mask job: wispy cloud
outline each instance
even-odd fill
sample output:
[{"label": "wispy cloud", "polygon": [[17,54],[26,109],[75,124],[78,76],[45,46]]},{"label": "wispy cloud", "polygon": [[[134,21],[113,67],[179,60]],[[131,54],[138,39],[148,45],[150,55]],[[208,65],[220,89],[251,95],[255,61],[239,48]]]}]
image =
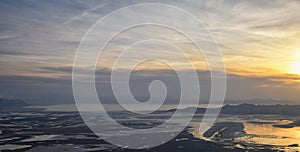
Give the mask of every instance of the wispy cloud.
[{"label": "wispy cloud", "polygon": [[[168,0],[162,3],[174,5],[187,10],[203,21],[221,47],[228,73],[230,74],[228,99],[241,99],[253,96],[263,97],[275,96],[281,99],[299,99],[297,92],[299,88],[299,80],[297,75],[288,74],[287,68],[295,59],[295,53],[300,50],[299,40],[300,36],[300,12],[299,14],[300,2],[296,0],[257,0],[249,1],[227,0],[198,1],[192,0],[184,1]],[[115,1],[34,1],[0,1],[0,68],[2,77],[0,90],[4,93],[18,95],[25,97],[25,93],[21,93],[20,89],[16,89],[21,85],[28,86],[35,91],[45,87],[50,89],[57,89],[61,86],[56,82],[66,81],[70,82],[71,67],[76,49],[83,35],[95,22],[110,12],[122,7],[143,2],[161,2],[156,0],[148,1],[137,1],[133,0]],[[120,35],[107,49],[100,61],[103,65],[97,68],[108,68],[123,48],[133,42],[139,37],[149,38],[154,36],[172,41],[185,50],[199,71],[207,70],[207,65],[201,55],[195,55],[197,51],[192,45],[179,35],[166,29],[153,27],[146,30],[137,28]],[[141,54],[162,56],[176,62],[186,69],[183,61],[178,54],[168,47],[162,47],[160,51],[158,46],[144,45],[143,52],[139,52],[139,47],[132,51],[133,56],[124,61],[124,63],[131,63]],[[121,23],[127,18],[140,17],[144,15],[131,12],[122,16],[124,20],[115,21]],[[42,85],[36,87],[34,79],[41,81],[42,78],[54,80],[45,82],[50,86]],[[164,66],[158,66],[151,68],[146,64],[142,69],[152,71],[161,69],[167,72]],[[157,14],[152,10],[152,14],[165,19],[164,15]],[[290,94],[285,95],[279,91],[289,90]],[[113,27],[109,26],[107,30],[114,31]],[[20,85],[18,79],[25,80]],[[66,97],[61,93],[61,100]],[[93,33],[97,36],[102,33]],[[95,43],[102,40],[98,38]],[[146,80],[147,78],[139,77]]]},{"label": "wispy cloud", "polygon": [[69,24],[69,23],[74,21],[79,20],[83,17],[87,16],[88,15],[92,12],[98,9],[100,9],[108,4],[106,3],[102,3],[104,4],[100,4],[92,8],[90,8],[86,10],[80,14],[76,16],[72,17],[64,22],[63,24]]}]

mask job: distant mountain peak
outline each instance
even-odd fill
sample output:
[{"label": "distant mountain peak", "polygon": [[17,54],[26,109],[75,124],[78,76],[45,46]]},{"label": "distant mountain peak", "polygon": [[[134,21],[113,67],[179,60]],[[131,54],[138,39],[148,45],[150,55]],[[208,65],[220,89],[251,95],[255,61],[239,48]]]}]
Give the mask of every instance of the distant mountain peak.
[{"label": "distant mountain peak", "polygon": [[5,98],[1,97],[3,98],[0,98],[0,109],[11,108],[18,108],[27,106],[31,106],[30,105],[22,100],[18,99]]}]

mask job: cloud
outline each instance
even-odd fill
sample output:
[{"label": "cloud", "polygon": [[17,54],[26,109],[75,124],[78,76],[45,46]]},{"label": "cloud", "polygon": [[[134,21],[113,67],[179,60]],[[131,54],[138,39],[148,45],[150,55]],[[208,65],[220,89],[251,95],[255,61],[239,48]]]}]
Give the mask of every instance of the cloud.
[{"label": "cloud", "polygon": [[[156,0],[148,1],[70,1],[33,1],[16,2],[12,1],[0,1],[0,8],[1,19],[0,24],[0,85],[0,93],[27,99],[38,104],[68,103],[73,101],[71,83],[71,67],[76,49],[85,32],[98,20],[107,14],[121,7],[146,2],[161,2]],[[296,0],[284,1],[276,0],[272,1],[264,0],[244,1],[230,0],[197,1],[193,0],[185,1],[169,0],[162,3],[174,5],[187,10],[200,19],[210,31],[221,47],[228,73],[228,88],[227,99],[272,98],[295,100],[299,99],[299,76],[287,74],[285,67],[289,66],[289,62],[293,57],[294,52],[300,49],[299,39],[300,35],[299,27],[300,23],[300,13],[294,13],[299,11],[300,2]],[[207,73],[201,57],[196,56],[193,47],[177,34],[162,28],[151,28],[145,31],[137,28],[121,36],[106,53],[103,62],[111,63],[123,47],[141,36],[147,38],[154,35],[161,38],[170,39],[177,44],[184,47],[198,67],[200,77],[205,85],[208,85]],[[136,84],[134,88],[139,99],[143,100],[147,99],[147,82],[151,80],[160,78],[165,79],[170,83],[176,80],[172,72],[162,68],[136,71],[135,76]],[[109,69],[99,69],[98,73],[100,86],[106,86],[109,75]],[[165,56],[174,61],[183,64],[172,50],[165,48],[158,55]],[[123,19],[144,16],[141,14],[131,13],[123,14]],[[154,47],[146,47],[141,54],[151,54]],[[111,31],[115,30],[112,26],[105,30]],[[107,100],[111,99],[109,92],[106,96]],[[157,13],[157,17],[165,18],[166,17]],[[138,54],[128,60],[133,61]],[[94,33],[95,37],[102,33]],[[177,93],[175,88],[172,95]],[[125,20],[119,20],[117,22],[121,23]],[[98,38],[95,42],[103,40]],[[82,73],[86,67],[82,67]],[[206,94],[203,98],[208,98]],[[207,38],[198,38],[204,40]]]},{"label": "cloud", "polygon": [[108,4],[106,3],[102,3],[104,4],[100,4],[92,8],[86,10],[80,14],[76,16],[72,17],[64,22],[63,24],[69,24],[71,22],[78,20],[82,19],[81,18],[86,16],[90,14],[88,13],[90,13],[98,9],[100,9]]},{"label": "cloud", "polygon": [[[65,74],[58,77],[25,76],[16,76],[12,75],[0,76],[0,81],[1,85],[0,90],[1,94],[26,100],[32,104],[42,105],[47,104],[59,104],[74,103],[71,80],[71,67],[43,67],[49,73],[63,73]],[[237,99],[243,101],[255,98],[269,99],[286,100],[297,101],[299,89],[294,85],[288,85],[283,82],[286,80],[300,80],[295,76],[284,76],[256,77],[228,74],[227,78],[227,92],[226,97],[227,103],[235,103]],[[167,103],[172,104],[177,103],[180,98],[180,83],[175,71],[164,69],[160,70],[136,70],[132,71],[129,84],[130,84],[130,90],[135,98],[140,101],[145,101],[149,99],[149,95],[148,88],[150,83],[155,80],[160,80],[164,82],[168,90]],[[96,77],[95,81],[100,99],[105,103],[116,103],[110,84],[111,69],[98,69],[96,72]],[[210,71],[202,71],[198,70],[199,82],[201,88],[200,97],[200,103],[207,103],[210,96],[210,91],[211,87],[210,80]],[[125,72],[123,69],[116,72]],[[189,73],[188,69],[187,71],[182,71]],[[288,91],[288,97],[286,96]]]}]

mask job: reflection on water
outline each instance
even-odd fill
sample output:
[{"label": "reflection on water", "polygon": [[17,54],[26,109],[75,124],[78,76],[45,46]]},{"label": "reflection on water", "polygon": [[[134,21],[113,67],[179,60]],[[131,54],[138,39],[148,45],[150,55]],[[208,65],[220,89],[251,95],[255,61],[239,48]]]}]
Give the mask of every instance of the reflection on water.
[{"label": "reflection on water", "polygon": [[244,123],[246,133],[249,134],[258,135],[253,137],[250,140],[257,143],[272,145],[289,145],[296,144],[300,145],[300,127],[288,128],[277,128],[270,124],[256,124]]},{"label": "reflection on water", "polygon": [[[221,115],[222,118],[217,120],[213,127],[204,134],[197,132],[199,128],[199,120],[194,122],[190,123],[190,132],[196,137],[207,141],[220,143],[226,147],[237,147],[241,149],[249,150],[254,149],[258,150],[267,149],[272,149],[276,151],[288,151],[286,152],[300,151],[300,128],[299,123],[294,122],[300,122],[298,118],[283,116],[254,115],[240,116],[237,117],[229,115],[224,116]],[[287,118],[291,120],[283,120]]]}]

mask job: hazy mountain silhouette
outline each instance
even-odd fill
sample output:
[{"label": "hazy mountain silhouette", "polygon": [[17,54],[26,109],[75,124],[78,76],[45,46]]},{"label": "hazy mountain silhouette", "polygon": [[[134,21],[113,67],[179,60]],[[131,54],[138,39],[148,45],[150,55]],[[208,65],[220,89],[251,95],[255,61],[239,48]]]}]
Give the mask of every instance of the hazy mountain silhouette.
[{"label": "hazy mountain silhouette", "polygon": [[30,105],[22,100],[18,99],[1,98],[0,98],[0,108],[14,108],[21,107],[30,106]]},{"label": "hazy mountain silhouette", "polygon": [[[226,114],[241,115],[256,114],[275,115],[283,115],[296,116],[300,115],[300,105],[278,105],[280,104],[274,105],[260,105],[248,104],[244,103],[246,104],[232,105],[226,105],[221,108],[221,112],[219,113]],[[195,107],[190,107],[183,109],[179,109],[181,112],[190,112],[196,109],[193,108]],[[201,114],[205,113],[206,109],[207,108],[197,108],[196,111],[196,113]],[[172,110],[168,110],[167,112],[174,112],[176,109],[170,109]],[[214,108],[216,109],[211,109],[217,111],[220,109]]]},{"label": "hazy mountain silhouette", "polygon": [[31,105],[22,100],[18,99],[2,98],[0,98],[0,112],[19,112],[23,111],[21,112],[30,111],[39,111],[44,109],[42,108],[30,108],[27,106],[31,106]]}]

